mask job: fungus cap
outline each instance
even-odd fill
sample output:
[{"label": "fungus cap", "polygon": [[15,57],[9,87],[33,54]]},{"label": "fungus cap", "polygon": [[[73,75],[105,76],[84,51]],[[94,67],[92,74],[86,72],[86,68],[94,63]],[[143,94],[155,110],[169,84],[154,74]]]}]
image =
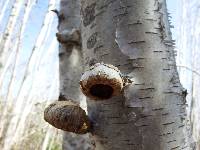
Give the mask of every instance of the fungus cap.
[{"label": "fungus cap", "polygon": [[46,121],[53,126],[57,128],[65,131],[72,132],[78,134],[83,134],[87,133],[90,127],[89,119],[88,118],[85,111],[80,107],[76,104],[70,101],[56,101],[48,106],[45,110],[44,113],[44,120]]},{"label": "fungus cap", "polygon": [[99,100],[108,99],[112,97],[113,96],[118,95],[121,93],[123,86],[123,81],[121,77],[120,72],[117,67],[114,66],[109,64],[98,63],[93,66],[89,67],[91,68],[83,74],[80,81],[80,87],[84,95],[94,100]]}]

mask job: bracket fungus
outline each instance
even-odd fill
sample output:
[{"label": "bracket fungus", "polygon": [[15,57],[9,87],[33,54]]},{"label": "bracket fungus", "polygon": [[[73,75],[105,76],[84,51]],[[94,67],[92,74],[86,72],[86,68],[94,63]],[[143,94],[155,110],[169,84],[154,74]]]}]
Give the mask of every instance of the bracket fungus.
[{"label": "bracket fungus", "polygon": [[80,82],[80,87],[84,95],[94,100],[99,100],[108,99],[112,97],[120,94],[124,86],[124,85],[128,85],[123,83],[126,82],[120,72],[118,68],[112,65],[108,64],[100,63],[96,63],[96,64],[90,67],[90,69],[85,72],[82,76]]},{"label": "bracket fungus", "polygon": [[56,101],[48,106],[45,110],[44,113],[44,120],[46,121],[53,126],[59,129],[61,129],[65,131],[72,132],[78,134],[84,134],[88,132],[90,128],[90,123],[85,111],[77,104],[74,103],[70,101]]}]

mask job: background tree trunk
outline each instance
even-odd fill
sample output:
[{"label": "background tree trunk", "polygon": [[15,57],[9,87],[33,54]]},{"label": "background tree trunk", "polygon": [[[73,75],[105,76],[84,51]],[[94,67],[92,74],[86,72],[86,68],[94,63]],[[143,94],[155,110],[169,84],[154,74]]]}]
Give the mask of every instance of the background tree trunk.
[{"label": "background tree trunk", "polygon": [[[73,100],[80,104],[81,100],[84,104],[85,99],[84,95],[80,92],[79,84],[79,80],[82,72],[82,61],[81,42],[79,38],[78,37],[80,33],[80,1],[78,0],[61,0],[60,5],[60,10],[58,14],[59,22],[58,28],[59,32],[57,35],[58,41],[60,42],[59,51],[60,74],[60,95],[59,100],[62,100],[66,98],[69,99]],[[65,132],[63,138],[63,150],[82,150],[87,149],[87,150],[91,149],[90,139],[89,141],[88,135],[78,135],[71,133]]]},{"label": "background tree trunk", "polygon": [[128,150],[132,149],[141,150],[145,150],[194,149],[195,145],[191,140],[190,129],[186,115],[186,106],[185,102],[186,92],[181,85],[179,79],[175,64],[174,51],[173,47],[174,43],[171,39],[166,8],[166,4],[164,0],[154,0],[150,1],[146,0],[105,0],[101,1],[95,0],[82,0],[82,40],[84,63],[86,67],[93,62],[101,62],[113,64],[119,68],[121,72],[128,75],[134,79],[134,83],[130,86],[126,88],[123,95],[106,100],[97,102],[87,99],[88,107],[88,112],[90,117],[93,122],[94,128],[93,132],[96,143],[96,149],[101,150]]},{"label": "background tree trunk", "polygon": [[[181,82],[188,92],[187,99],[188,109],[188,115],[191,121],[191,123],[192,133],[195,141],[197,141],[197,149],[195,150],[200,150],[200,126],[199,122],[200,114],[200,95],[199,91],[200,87],[200,59],[199,61],[200,55],[199,47],[200,39],[200,33],[199,29],[200,23],[200,8],[199,10],[200,5],[200,1],[196,0],[189,1],[185,0],[181,0],[180,3],[178,10],[176,9],[177,13],[182,15],[177,17],[177,24],[174,29],[176,32],[175,36],[177,48],[177,63],[180,79]],[[186,17],[186,16],[190,16],[191,17]]]}]

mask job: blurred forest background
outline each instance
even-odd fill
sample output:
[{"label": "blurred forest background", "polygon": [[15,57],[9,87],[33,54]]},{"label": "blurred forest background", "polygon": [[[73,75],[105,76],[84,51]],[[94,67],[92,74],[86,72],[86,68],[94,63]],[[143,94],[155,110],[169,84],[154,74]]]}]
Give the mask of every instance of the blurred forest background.
[{"label": "blurred forest background", "polygon": [[[60,150],[62,146],[62,132],[48,125],[43,119],[43,111],[45,106],[57,99],[59,91],[58,90],[59,85],[58,74],[58,43],[55,35],[57,31],[57,16],[52,10],[59,9],[59,0],[0,0],[0,150],[21,150],[21,147],[26,150]],[[193,135],[196,141],[200,141],[200,127],[199,123],[200,117],[200,95],[199,91],[200,87],[200,37],[200,0],[167,0],[168,11],[171,22],[171,29],[173,37],[176,42],[175,50],[177,51],[177,65],[179,72],[181,82],[188,92],[187,99],[188,109],[188,116],[192,124]]]}]

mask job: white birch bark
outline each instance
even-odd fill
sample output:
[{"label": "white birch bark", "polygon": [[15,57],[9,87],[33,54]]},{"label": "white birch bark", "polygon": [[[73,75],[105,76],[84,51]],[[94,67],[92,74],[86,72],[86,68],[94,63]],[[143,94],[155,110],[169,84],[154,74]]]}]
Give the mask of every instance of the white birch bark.
[{"label": "white birch bark", "polygon": [[192,143],[190,135],[190,128],[187,124],[186,109],[186,103],[185,99],[186,93],[180,83],[175,63],[174,52],[174,43],[171,39],[165,1],[163,0],[133,0],[104,0],[100,1],[96,0],[82,0],[82,40],[84,63],[86,67],[93,62],[100,62],[109,63],[118,67],[125,74],[129,75],[135,81],[132,85],[126,88],[123,95],[106,100],[97,102],[89,99],[87,100],[88,106],[88,113],[93,123],[93,133],[96,144],[96,149],[101,150],[128,150],[132,149],[139,150],[168,150],[183,149],[187,150],[194,149],[195,145]]}]

